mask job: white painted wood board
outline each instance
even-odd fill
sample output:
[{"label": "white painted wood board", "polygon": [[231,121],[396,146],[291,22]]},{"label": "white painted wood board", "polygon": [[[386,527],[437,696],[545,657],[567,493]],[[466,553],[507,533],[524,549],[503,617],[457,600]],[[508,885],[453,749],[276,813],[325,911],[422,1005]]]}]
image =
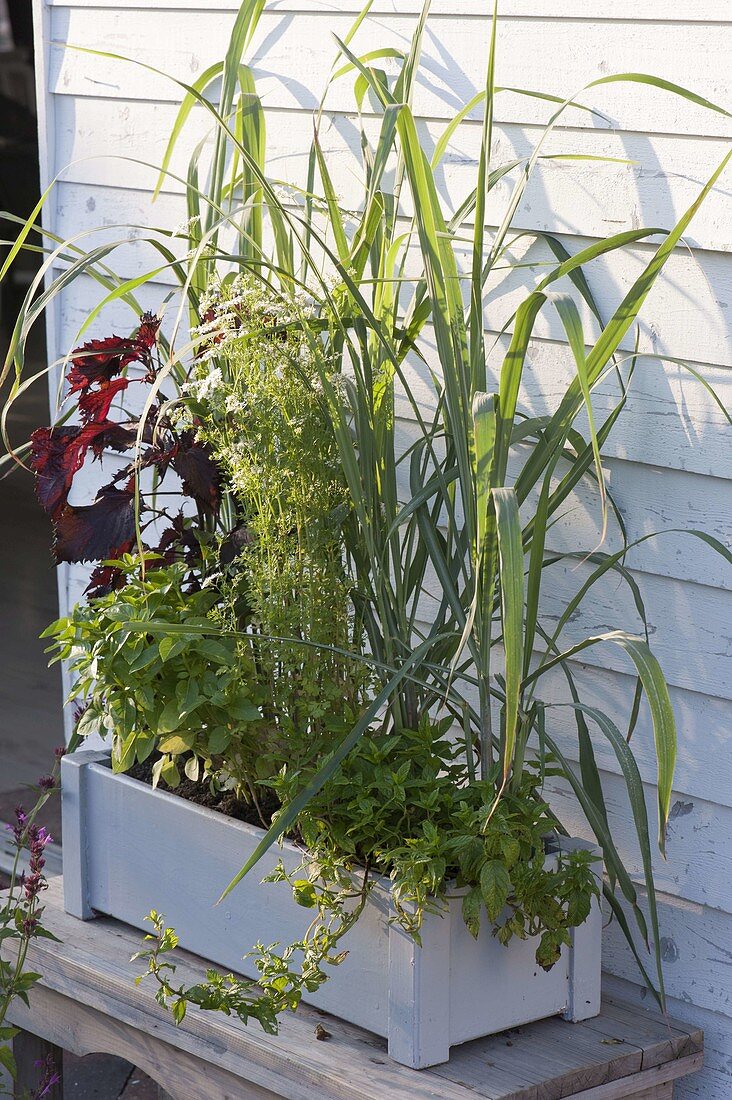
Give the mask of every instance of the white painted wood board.
[{"label": "white painted wood board", "polygon": [[[710,36],[707,23],[653,22],[650,26],[632,21],[584,19],[578,25],[558,19],[526,19],[506,21],[498,27],[497,84],[532,89],[564,96],[579,92],[586,83],[612,72],[671,72],[675,81],[716,103],[725,96],[731,25],[719,22]],[[130,20],[119,4],[99,3],[92,21],[83,7],[53,5],[53,38],[143,59],[178,79],[194,76],[224,53],[233,14],[188,8],[184,17],[171,21],[165,10],[148,9],[147,19]],[[336,5],[313,5],[307,14],[307,50],[302,49],[304,19],[295,12],[269,10],[260,22],[250,56],[262,91],[273,106],[309,111],[317,107],[323,84],[316,77],[329,72],[336,49],[332,34],[345,38],[355,16]],[[429,81],[419,81],[415,96],[416,112],[429,117],[449,118],[483,86],[490,24],[487,5],[477,3],[472,18],[435,14],[426,38],[424,55]],[[724,116],[664,94],[657,89],[610,85],[593,91],[586,99],[624,129],[726,137],[732,130]],[[383,46],[406,49],[416,17],[383,13],[366,20],[351,43],[357,53]],[[83,63],[69,59],[70,73],[82,69],[82,79],[100,81],[111,95],[126,78],[103,59],[85,59]],[[546,104],[508,95],[498,109],[498,119],[517,118],[526,123],[546,120]],[[149,74],[131,79],[142,99],[176,98],[169,82]],[[336,110],[349,100],[348,80],[336,82],[327,105]],[[594,123],[578,114],[576,125],[586,126]]]}]

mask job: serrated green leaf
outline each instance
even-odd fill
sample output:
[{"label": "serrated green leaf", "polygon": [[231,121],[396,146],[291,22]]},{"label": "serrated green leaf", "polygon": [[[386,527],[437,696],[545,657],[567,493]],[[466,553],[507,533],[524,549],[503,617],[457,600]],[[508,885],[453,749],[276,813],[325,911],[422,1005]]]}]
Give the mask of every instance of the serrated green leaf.
[{"label": "serrated green leaf", "polygon": [[480,875],[480,891],[489,919],[494,922],[498,919],[506,904],[511,890],[511,881],[509,873],[504,864],[496,859],[483,864]]},{"label": "serrated green leaf", "polygon": [[158,744],[158,748],[161,753],[165,753],[173,755],[179,755],[188,751],[191,749],[196,738],[195,732],[190,732],[185,734],[176,734],[162,738]]},{"label": "serrated green leaf", "polygon": [[477,887],[473,887],[469,892],[464,895],[462,902],[462,916],[469,932],[477,940],[480,930],[482,903],[481,892]]}]

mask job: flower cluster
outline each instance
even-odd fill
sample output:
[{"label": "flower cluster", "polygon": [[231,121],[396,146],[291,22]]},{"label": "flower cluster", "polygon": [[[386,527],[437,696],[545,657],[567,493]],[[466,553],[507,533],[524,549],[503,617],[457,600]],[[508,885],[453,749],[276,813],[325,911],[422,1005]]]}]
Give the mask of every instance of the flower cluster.
[{"label": "flower cluster", "polygon": [[26,914],[23,918],[23,930],[26,935],[31,936],[37,929],[38,921],[35,904],[42,890],[46,889],[47,883],[44,875],[45,859],[44,850],[53,839],[45,827],[40,827],[34,823],[28,823],[27,817],[22,807],[17,807],[15,811],[16,817],[16,825],[12,826],[17,846],[27,848],[29,855],[29,870],[20,875],[20,885],[23,892],[26,908]]},{"label": "flower cluster", "polygon": [[34,1065],[42,1074],[40,1081],[33,1095],[32,1100],[40,1100],[49,1095],[54,1087],[61,1082],[61,1075],[52,1055],[49,1054],[45,1059],[35,1061]]},{"label": "flower cluster", "polygon": [[197,341],[199,362],[215,357],[230,340],[256,332],[266,332],[272,340],[286,340],[288,331],[308,323],[314,316],[313,300],[303,293],[286,297],[273,295],[271,288],[261,280],[248,273],[241,273],[231,280],[211,282],[201,300],[200,307],[201,323],[191,331]]},{"label": "flower cluster", "polygon": [[[39,978],[38,974],[26,968],[28,950],[32,941],[40,936],[51,934],[42,926],[43,908],[40,897],[47,886],[45,872],[47,847],[53,840],[47,829],[37,823],[36,818],[49,798],[58,790],[58,772],[60,761],[66,749],[56,750],[54,767],[51,774],[39,780],[35,805],[29,810],[17,805],[13,824],[6,826],[12,835],[16,853],[8,891],[0,897],[0,941],[14,945],[12,962],[7,956],[0,958],[0,1068],[9,1071],[12,1078],[16,1076],[16,1066],[11,1049],[6,1043],[15,1036],[16,1030],[5,1023],[10,1005],[17,997],[27,1001],[28,992]],[[40,1072],[40,1080],[29,1100],[38,1100],[49,1095],[61,1078],[55,1064],[51,1058],[35,1064]],[[25,856],[28,865],[26,870],[20,870]],[[0,1095],[6,1094],[0,1084]]]}]

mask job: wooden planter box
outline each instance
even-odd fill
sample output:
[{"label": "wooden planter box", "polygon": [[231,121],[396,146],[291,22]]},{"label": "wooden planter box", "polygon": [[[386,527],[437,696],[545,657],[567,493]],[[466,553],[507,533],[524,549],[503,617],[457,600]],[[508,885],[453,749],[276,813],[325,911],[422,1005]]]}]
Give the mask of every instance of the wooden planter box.
[{"label": "wooden planter box", "polygon": [[[177,932],[181,945],[222,967],[255,978],[253,962],[242,957],[258,941],[288,943],[301,937],[311,917],[293,899],[287,884],[261,884],[260,880],[281,858],[287,868],[298,866],[302,854],[288,842],[267,852],[256,870],[218,907],[215,900],[261,839],[263,831],[111,771],[108,754],[83,750],[62,761],[63,836],[65,909],[85,921],[102,912],[143,930],[145,917],[154,907]],[[451,1046],[559,1013],[573,1022],[590,1018],[600,1012],[601,910],[597,901],[587,921],[573,932],[573,943],[548,974],[535,963],[536,942],[513,940],[504,948],[486,926],[476,942],[466,931],[457,897],[444,915],[427,914],[422,930],[422,948],[390,920],[388,881],[375,887],[364,915],[342,941],[350,955],[316,994],[304,996],[309,1003],[388,1039],[389,1055],[403,1064],[419,1069],[448,1060]],[[561,848],[593,847],[580,840],[560,840]]]}]

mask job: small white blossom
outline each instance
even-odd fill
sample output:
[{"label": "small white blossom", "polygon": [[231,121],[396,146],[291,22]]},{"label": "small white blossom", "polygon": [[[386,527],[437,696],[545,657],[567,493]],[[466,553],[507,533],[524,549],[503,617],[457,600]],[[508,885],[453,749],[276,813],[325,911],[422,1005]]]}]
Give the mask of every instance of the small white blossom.
[{"label": "small white blossom", "polygon": [[194,215],[178,225],[173,231],[172,236],[178,238],[190,238],[191,232],[200,223],[200,218],[198,215]]}]

